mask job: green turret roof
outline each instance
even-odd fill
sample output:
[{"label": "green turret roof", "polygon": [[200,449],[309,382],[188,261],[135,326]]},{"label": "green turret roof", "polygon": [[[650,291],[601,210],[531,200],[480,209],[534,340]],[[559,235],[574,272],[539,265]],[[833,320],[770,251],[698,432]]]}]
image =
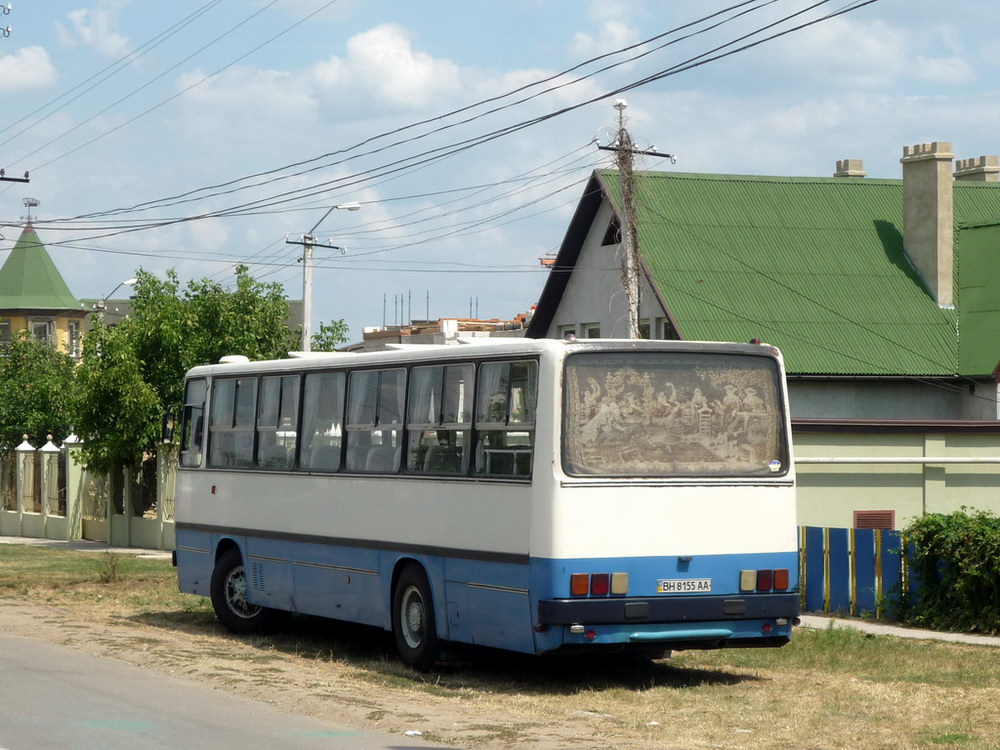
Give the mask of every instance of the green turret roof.
[{"label": "green turret roof", "polygon": [[81,302],[73,296],[32,226],[28,223],[24,228],[13,249],[0,270],[0,310],[78,310]]}]

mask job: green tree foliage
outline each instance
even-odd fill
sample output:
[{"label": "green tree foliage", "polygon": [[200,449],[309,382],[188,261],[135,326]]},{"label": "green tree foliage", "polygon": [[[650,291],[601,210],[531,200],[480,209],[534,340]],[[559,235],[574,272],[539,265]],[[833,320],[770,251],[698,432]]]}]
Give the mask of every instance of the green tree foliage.
[{"label": "green tree foliage", "polygon": [[903,619],[910,624],[938,629],[1000,633],[1000,517],[985,511],[970,513],[963,511],[948,514],[929,514],[917,520],[906,529],[904,537],[914,547],[914,558],[910,565],[910,574],[918,583],[917,595],[907,597]]},{"label": "green tree foliage", "polygon": [[255,281],[242,265],[236,269],[236,286],[232,291],[209,279],[193,281],[182,287],[173,270],[162,280],[145,271],[138,272],[131,316],[114,328],[99,328],[87,335],[80,372],[80,414],[76,431],[84,441],[83,459],[100,470],[137,465],[143,455],[153,452],[160,436],[162,414],[182,400],[184,372],[196,365],[217,362],[224,355],[241,354],[255,360],[285,357],[294,344],[295,335],[286,328],[287,303],[280,285]]},{"label": "green tree foliage", "polygon": [[313,351],[324,352],[330,352],[335,351],[336,347],[348,341],[348,327],[344,320],[342,319],[326,323],[320,322],[319,331],[312,336],[311,345]]},{"label": "green tree foliage", "polygon": [[21,443],[23,434],[27,434],[32,444],[39,448],[44,442],[47,434],[51,434],[58,443],[72,431],[74,403],[73,402],[75,369],[73,360],[66,353],[56,351],[45,342],[32,337],[28,332],[22,332],[11,339],[4,358],[0,358],[0,452],[10,451]]}]

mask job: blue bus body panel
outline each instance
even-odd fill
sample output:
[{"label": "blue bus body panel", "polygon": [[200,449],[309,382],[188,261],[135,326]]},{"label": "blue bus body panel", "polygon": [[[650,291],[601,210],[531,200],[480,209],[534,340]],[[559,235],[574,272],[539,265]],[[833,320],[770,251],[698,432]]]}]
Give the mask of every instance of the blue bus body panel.
[{"label": "blue bus body panel", "polygon": [[[774,617],[752,617],[717,620],[693,620],[673,614],[668,622],[602,620],[586,626],[589,634],[571,633],[567,623],[538,628],[540,614],[548,605],[577,604],[591,611],[617,599],[623,609],[625,601],[659,601],[701,594],[659,594],[657,588],[659,580],[712,579],[712,590],[700,599],[724,596],[752,598],[739,592],[739,570],[788,568],[791,593],[797,586],[797,552],[698,556],[692,557],[564,559],[533,558],[524,564],[291,541],[257,536],[242,537],[181,528],[176,532],[180,591],[208,596],[217,546],[226,539],[238,544],[246,566],[249,600],[264,606],[391,629],[392,578],[400,566],[412,560],[423,566],[432,590],[439,636],[446,640],[528,653],[541,653],[576,645],[648,646],[652,644],[759,639],[768,636],[788,636],[791,625],[776,624]],[[581,573],[629,573],[629,590],[625,596],[570,597],[570,574]]]}]

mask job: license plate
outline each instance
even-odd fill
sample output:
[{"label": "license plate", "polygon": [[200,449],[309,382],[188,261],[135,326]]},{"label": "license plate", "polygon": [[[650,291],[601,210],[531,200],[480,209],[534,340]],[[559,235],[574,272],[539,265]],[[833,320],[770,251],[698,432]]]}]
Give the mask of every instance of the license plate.
[{"label": "license plate", "polygon": [[658,580],[658,593],[710,593],[712,590],[712,579],[705,578],[703,579],[664,579]]}]

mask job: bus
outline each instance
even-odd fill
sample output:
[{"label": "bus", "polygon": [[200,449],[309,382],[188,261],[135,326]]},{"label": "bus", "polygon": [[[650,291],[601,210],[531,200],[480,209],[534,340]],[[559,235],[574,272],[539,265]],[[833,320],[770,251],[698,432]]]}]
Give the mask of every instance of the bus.
[{"label": "bus", "polygon": [[669,341],[487,338],[445,345],[393,345],[381,352],[313,354],[256,363],[239,356],[190,370],[186,379],[177,485],[175,562],[181,591],[210,597],[220,623],[238,633],[273,633],[292,612],[372,625],[392,632],[402,662],[420,671],[431,668],[449,642],[535,654],[622,651],[656,656],[676,649],[779,646],[788,643],[799,607],[794,475],[784,371],[779,350],[767,345]]}]

